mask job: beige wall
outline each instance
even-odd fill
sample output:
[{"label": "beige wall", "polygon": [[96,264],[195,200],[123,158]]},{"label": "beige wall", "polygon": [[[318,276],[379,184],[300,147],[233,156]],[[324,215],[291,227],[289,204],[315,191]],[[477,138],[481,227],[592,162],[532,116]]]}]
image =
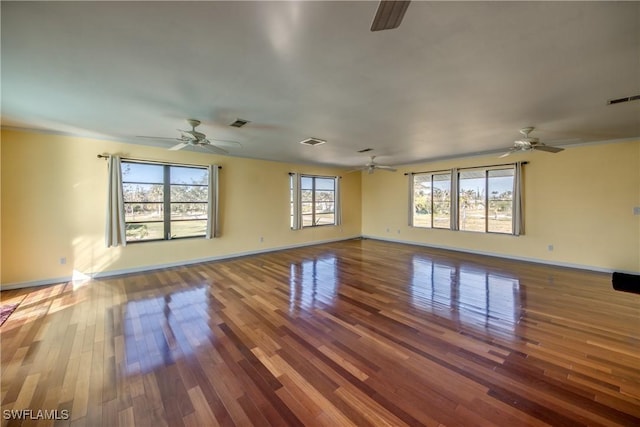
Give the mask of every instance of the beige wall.
[{"label": "beige wall", "polygon": [[[529,161],[524,170],[526,234],[518,237],[512,236],[408,227],[408,179],[402,172],[438,170],[451,168],[489,165],[502,162],[495,156],[476,157],[413,165],[402,168],[395,175],[381,172],[362,176],[363,210],[362,235],[378,238],[396,240],[523,259],[536,260],[563,265],[580,266],[598,270],[640,272],[640,216],[633,216],[633,208],[640,205],[640,141],[570,147],[558,154],[537,152],[515,155],[505,161]],[[553,251],[548,250],[549,245],[555,246]]]},{"label": "beige wall", "polygon": [[[157,148],[82,138],[3,130],[1,145],[1,233],[2,240],[1,281],[4,287],[67,278],[79,273],[90,274],[137,269],[266,250],[329,240],[335,240],[358,236],[361,232],[361,181],[358,174],[344,174],[338,169],[255,160],[182,151],[175,152]],[[213,240],[191,239],[132,244],[122,248],[104,248],[104,234],[107,166],[105,161],[95,157],[99,153],[112,153],[134,158],[197,164],[221,164],[220,184],[222,236]],[[343,225],[338,227],[329,226],[292,231],[289,226],[289,175],[290,171],[326,175],[342,175]],[[61,257],[66,257],[66,265],[59,264]]]}]

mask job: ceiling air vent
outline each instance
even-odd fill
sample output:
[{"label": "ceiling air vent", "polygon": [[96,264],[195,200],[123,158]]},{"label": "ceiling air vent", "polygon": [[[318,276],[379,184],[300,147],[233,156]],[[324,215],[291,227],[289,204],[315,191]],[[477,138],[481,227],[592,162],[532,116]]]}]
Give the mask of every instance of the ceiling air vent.
[{"label": "ceiling air vent", "polygon": [[240,128],[244,126],[250,122],[250,121],[237,118],[234,122],[230,124],[230,126],[238,128]]},{"label": "ceiling air vent", "polygon": [[359,153],[363,153],[371,151],[373,151],[373,149],[371,148],[366,148],[364,149],[356,151]]},{"label": "ceiling air vent", "polygon": [[610,105],[627,102],[636,100],[640,100],[640,95],[634,95],[636,96],[622,97],[624,98],[612,99],[607,101],[607,104]]},{"label": "ceiling air vent", "polygon": [[314,146],[326,143],[326,141],[318,138],[316,138],[312,137],[299,142],[304,145]]}]

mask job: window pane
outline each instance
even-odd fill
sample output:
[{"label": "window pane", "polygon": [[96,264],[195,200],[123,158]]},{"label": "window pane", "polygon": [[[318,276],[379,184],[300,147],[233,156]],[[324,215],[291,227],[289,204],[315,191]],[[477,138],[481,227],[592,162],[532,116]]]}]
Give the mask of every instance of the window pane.
[{"label": "window pane", "polygon": [[207,208],[209,206],[205,203],[171,203],[171,220],[182,219],[207,219]]},{"label": "window pane", "polygon": [[500,233],[513,233],[512,221],[514,169],[502,169],[498,170],[488,170],[488,191],[489,199],[488,222],[488,231]]},{"label": "window pane", "polygon": [[171,221],[171,234],[172,238],[189,237],[204,236],[206,233],[207,224],[207,220],[205,218],[204,220],[182,221]]},{"label": "window pane", "polygon": [[316,225],[331,225],[335,224],[335,217],[334,213],[322,213],[320,214],[316,214],[315,218],[316,222]]},{"label": "window pane", "polygon": [[312,201],[313,193],[311,190],[302,190],[301,195],[301,201],[304,202],[310,202]]},{"label": "window pane", "polygon": [[162,221],[164,217],[163,212],[163,203],[125,203],[125,222],[135,221],[137,222],[150,221]]},{"label": "window pane", "polygon": [[188,167],[170,166],[170,184],[199,184],[206,185],[208,182],[208,170],[201,168]]},{"label": "window pane", "polygon": [[462,171],[459,175],[459,226],[460,230],[484,232],[486,215],[485,196],[486,192],[485,185],[485,170],[480,171]]},{"label": "window pane", "polygon": [[316,190],[316,191],[321,190],[329,190],[334,191],[335,187],[335,179],[331,178],[315,178]]},{"label": "window pane", "polygon": [[126,239],[128,242],[133,241],[138,241],[160,239],[164,238],[164,233],[163,229],[164,227],[162,222],[157,222],[155,223],[130,223],[126,224]]},{"label": "window pane", "polygon": [[171,202],[207,202],[208,194],[208,188],[204,186],[176,185],[171,185]]},{"label": "window pane", "polygon": [[316,202],[321,201],[333,201],[334,199],[334,192],[332,191],[320,191],[316,190]]},{"label": "window pane", "polygon": [[123,196],[125,202],[163,202],[163,186],[160,184],[131,184],[123,183]]},{"label": "window pane", "polygon": [[312,190],[313,188],[313,178],[311,177],[301,177],[301,189],[306,190]]},{"label": "window pane", "polygon": [[164,165],[158,165],[144,164],[138,163],[122,162],[122,176],[123,182],[154,183],[162,183],[164,178]]},{"label": "window pane", "polygon": [[451,225],[450,222],[450,215],[451,197],[450,193],[451,185],[451,174],[434,174],[433,177],[432,192],[431,196],[433,200],[433,228],[444,228],[449,229]]},{"label": "window pane", "polygon": [[414,207],[413,216],[413,225],[416,227],[432,227],[432,199],[431,176],[430,174],[413,175],[413,203]]},{"label": "window pane", "polygon": [[302,217],[303,227],[313,226],[313,218],[312,214],[304,214],[303,212]]},{"label": "window pane", "polygon": [[313,206],[311,202],[303,202],[301,205],[301,210],[302,214],[311,214],[312,212],[312,206]]}]

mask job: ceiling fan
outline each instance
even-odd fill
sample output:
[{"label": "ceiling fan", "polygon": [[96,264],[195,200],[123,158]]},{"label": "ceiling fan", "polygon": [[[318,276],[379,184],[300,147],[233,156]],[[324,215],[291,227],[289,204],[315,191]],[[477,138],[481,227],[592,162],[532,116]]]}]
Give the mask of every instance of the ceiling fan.
[{"label": "ceiling fan", "polygon": [[406,1],[381,0],[378,7],[377,11],[371,26],[371,31],[378,31],[397,28],[401,23],[410,2],[410,0]]},{"label": "ceiling fan", "polygon": [[360,168],[348,172],[364,171],[368,171],[368,174],[372,174],[376,169],[392,172],[398,171],[393,167],[376,163],[374,160],[376,156],[371,156],[370,161]]},{"label": "ceiling fan", "polygon": [[535,150],[548,152],[553,153],[557,153],[564,150],[563,148],[556,147],[545,145],[544,143],[540,142],[538,138],[534,137],[530,137],[529,135],[534,129],[534,127],[526,127],[519,131],[524,137],[514,141],[514,146],[508,151],[500,156],[498,157],[502,158],[519,151],[530,151]]},{"label": "ceiling fan", "polygon": [[[208,138],[205,134],[196,130],[196,127],[201,124],[200,120],[194,119],[187,119],[187,121],[191,127],[191,130],[185,130],[177,129],[181,134],[181,136],[177,138],[168,138],[156,137],[138,136],[144,138],[156,139],[175,140],[179,141],[179,143],[169,148],[169,150],[177,151],[190,146],[193,147],[201,147],[220,154],[228,154],[228,151],[218,146],[219,145],[236,146],[236,147],[240,146],[240,143],[236,141],[224,140],[212,138]],[[216,144],[211,143],[215,140]]]}]

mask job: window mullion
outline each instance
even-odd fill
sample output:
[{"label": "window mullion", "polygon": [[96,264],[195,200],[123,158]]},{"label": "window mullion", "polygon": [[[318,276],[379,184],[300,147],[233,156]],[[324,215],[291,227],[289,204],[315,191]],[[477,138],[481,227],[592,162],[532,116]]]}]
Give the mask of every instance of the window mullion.
[{"label": "window mullion", "polygon": [[316,222],[316,179],[314,176],[312,179],[312,225],[317,225]]},{"label": "window mullion", "polygon": [[164,222],[164,239],[169,240],[171,237],[171,205],[170,182],[170,166],[165,164],[164,169],[164,175],[163,177],[164,181],[163,185],[164,191],[164,216],[163,214]]},{"label": "window mullion", "polygon": [[489,211],[489,170],[485,170],[485,233],[489,232],[488,231]]},{"label": "window mullion", "polygon": [[430,185],[430,213],[431,225],[430,225],[433,230],[434,226],[434,218],[435,214],[434,205],[434,176],[433,174],[429,177],[431,178]]}]

